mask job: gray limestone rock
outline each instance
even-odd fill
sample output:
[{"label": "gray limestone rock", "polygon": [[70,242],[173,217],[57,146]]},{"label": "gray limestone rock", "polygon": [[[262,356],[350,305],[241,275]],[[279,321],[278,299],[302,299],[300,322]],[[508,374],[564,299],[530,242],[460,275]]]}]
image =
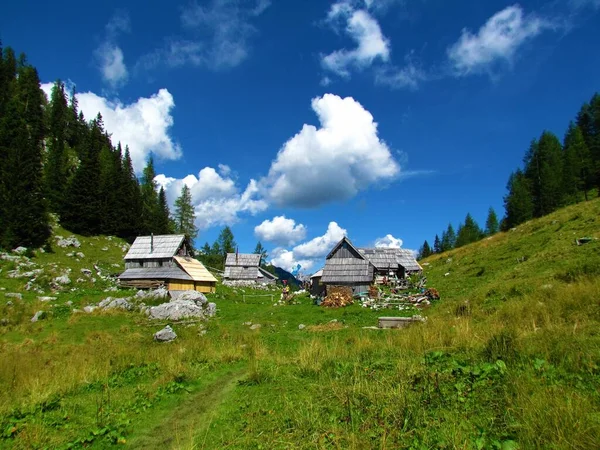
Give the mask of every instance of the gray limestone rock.
[{"label": "gray limestone rock", "polygon": [[80,248],[81,244],[74,236],[72,236],[65,239],[59,239],[57,243],[58,246],[63,248],[70,247]]},{"label": "gray limestone rock", "polygon": [[8,293],[8,292],[4,294],[6,298],[13,298],[21,300],[23,298],[21,293]]},{"label": "gray limestone rock", "polygon": [[154,340],[161,342],[168,342],[172,341],[177,338],[177,335],[169,325],[166,326],[166,327],[159,331],[154,334]]},{"label": "gray limestone rock", "polygon": [[71,282],[70,278],[66,275],[64,275],[54,278],[54,282],[57,284],[62,285],[67,285],[71,283]]},{"label": "gray limestone rock", "polygon": [[250,326],[250,330],[256,330],[261,328],[261,324],[254,324]]},{"label": "gray limestone rock", "polygon": [[56,301],[57,299],[57,297],[45,296],[39,296],[37,297],[39,301],[43,302]]},{"label": "gray limestone rock", "polygon": [[169,320],[175,321],[189,318],[197,318],[204,319],[206,316],[204,309],[191,300],[182,300],[178,299],[168,303],[164,303],[160,305],[150,308],[149,315],[150,319]]},{"label": "gray limestone rock", "polygon": [[98,307],[104,309],[117,309],[132,310],[133,308],[132,306],[126,298],[117,298],[107,297],[98,304]]},{"label": "gray limestone rock", "polygon": [[45,313],[42,311],[37,311],[33,317],[32,316],[31,322],[34,323],[45,318]]}]

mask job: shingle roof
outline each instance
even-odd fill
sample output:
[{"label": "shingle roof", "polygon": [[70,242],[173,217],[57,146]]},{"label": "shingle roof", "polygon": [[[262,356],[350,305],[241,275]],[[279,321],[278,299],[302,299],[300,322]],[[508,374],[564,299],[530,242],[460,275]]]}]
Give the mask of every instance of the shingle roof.
[{"label": "shingle roof", "polygon": [[216,278],[208,271],[202,263],[194,258],[188,257],[183,257],[175,256],[174,259],[181,267],[194,281],[211,282],[217,282]]},{"label": "shingle roof", "polygon": [[[174,256],[184,240],[185,236],[182,234],[180,235],[162,235],[152,236],[140,236],[136,238],[125,257],[125,260],[149,259],[162,258],[170,258]],[[152,250],[151,247],[151,241],[152,243]]]},{"label": "shingle roof", "polygon": [[332,258],[326,260],[326,262],[321,280],[324,283],[360,283],[365,282],[370,284],[373,280],[373,265],[368,261],[355,258]]},{"label": "shingle roof", "polygon": [[180,268],[178,267],[159,267],[155,268],[134,268],[126,269],[118,278],[124,280],[139,279],[166,280],[170,279],[181,280],[192,280],[191,276]]},{"label": "shingle roof", "polygon": [[415,259],[412,251],[405,249],[375,248],[362,248],[358,250],[379,270],[393,269],[397,269],[400,264],[406,271],[420,271],[422,268]]},{"label": "shingle roof", "polygon": [[313,274],[310,278],[315,278],[322,277],[323,273],[323,269],[322,269],[318,271]]},{"label": "shingle roof", "polygon": [[238,253],[240,254],[232,253],[228,253],[226,259],[225,266],[239,266],[252,267],[250,266],[259,267],[261,259],[261,254],[246,254]]}]

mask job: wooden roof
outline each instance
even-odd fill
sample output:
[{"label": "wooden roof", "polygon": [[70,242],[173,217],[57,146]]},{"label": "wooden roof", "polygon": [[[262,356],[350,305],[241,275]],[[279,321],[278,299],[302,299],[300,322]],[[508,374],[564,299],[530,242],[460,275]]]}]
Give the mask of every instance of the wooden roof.
[{"label": "wooden roof", "polygon": [[157,280],[192,280],[191,276],[179,267],[159,267],[155,268],[134,268],[126,269],[119,277],[119,279],[126,280],[140,280],[144,279]]},{"label": "wooden roof", "polygon": [[169,258],[173,257],[177,252],[181,246],[185,238],[183,234],[178,235],[167,235],[145,236],[140,236],[136,238],[125,257],[125,260],[154,259]]},{"label": "wooden roof", "polygon": [[232,266],[251,267],[253,266],[258,268],[260,266],[261,258],[261,254],[254,254],[232,253],[228,253],[226,259],[225,266]]},{"label": "wooden roof", "polygon": [[374,265],[377,270],[384,270],[388,269],[397,270],[400,265],[407,271],[418,271],[422,270],[421,266],[417,262],[412,251],[410,250],[395,248],[360,248],[359,251]]},{"label": "wooden roof", "polygon": [[183,257],[175,256],[174,259],[181,267],[194,281],[209,282],[215,282],[216,284],[217,279],[208,271],[202,263],[194,258],[188,257]]},{"label": "wooden roof", "polygon": [[324,283],[333,284],[337,283],[344,284],[372,283],[374,276],[374,267],[358,250],[347,237],[343,237],[334,247],[327,257],[321,280]]},{"label": "wooden roof", "polygon": [[256,266],[226,266],[223,277],[224,279],[241,280],[258,280],[264,278],[271,280],[277,279],[276,276],[261,268]]},{"label": "wooden roof", "polygon": [[363,260],[356,258],[333,258],[327,260],[321,280],[324,283],[334,284],[337,283],[349,284],[356,283],[371,283],[374,277],[373,266],[369,261]]}]

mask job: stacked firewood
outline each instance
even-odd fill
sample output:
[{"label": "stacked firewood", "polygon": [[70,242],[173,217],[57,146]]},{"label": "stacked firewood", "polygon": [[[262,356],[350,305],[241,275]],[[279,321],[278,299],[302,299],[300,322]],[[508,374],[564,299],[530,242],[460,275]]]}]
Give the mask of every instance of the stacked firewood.
[{"label": "stacked firewood", "polygon": [[428,297],[431,300],[436,300],[440,299],[440,295],[436,288],[428,288],[424,293],[424,295]]},{"label": "stacked firewood", "polygon": [[344,307],[349,305],[353,303],[352,296],[352,290],[350,287],[342,286],[327,286],[327,295],[321,304],[321,306],[330,307]]},{"label": "stacked firewood", "polygon": [[369,298],[374,299],[380,298],[379,297],[379,289],[376,287],[378,286],[371,285],[369,288]]}]

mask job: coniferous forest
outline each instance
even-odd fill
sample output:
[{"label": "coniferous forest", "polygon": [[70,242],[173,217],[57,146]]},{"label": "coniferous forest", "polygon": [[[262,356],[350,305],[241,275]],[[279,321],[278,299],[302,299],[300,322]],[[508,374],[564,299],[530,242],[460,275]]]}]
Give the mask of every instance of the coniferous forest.
[{"label": "coniferous forest", "polygon": [[557,136],[545,130],[539,138],[532,141],[524,156],[523,167],[516,170],[510,175],[507,184],[507,193],[504,199],[505,214],[500,223],[494,210],[490,208],[486,222],[486,227],[482,230],[469,213],[455,231],[451,224],[439,235],[435,236],[432,247],[426,239],[419,252],[419,258],[423,258],[471,243],[493,234],[500,230],[507,231],[528,220],[541,217],[551,213],[564,206],[588,200],[591,195],[600,195],[600,95],[596,92],[589,102],[584,103],[575,118],[569,125],[562,143]]},{"label": "coniferous forest", "polygon": [[10,47],[3,50],[0,45],[0,167],[0,248],[10,249],[17,246],[38,247],[47,244],[50,233],[50,213],[56,214],[65,228],[81,235],[114,235],[130,240],[139,234],[181,232],[193,238],[197,232],[184,202],[191,200],[187,197],[178,204],[184,217],[171,218],[164,191],[156,186],[153,159],[149,158],[140,181],[135,175],[128,146],[114,145],[100,115],[87,122],[78,107],[75,92],[67,93],[62,81],[55,82],[49,102],[41,89],[38,73],[22,54],[18,58]]}]

